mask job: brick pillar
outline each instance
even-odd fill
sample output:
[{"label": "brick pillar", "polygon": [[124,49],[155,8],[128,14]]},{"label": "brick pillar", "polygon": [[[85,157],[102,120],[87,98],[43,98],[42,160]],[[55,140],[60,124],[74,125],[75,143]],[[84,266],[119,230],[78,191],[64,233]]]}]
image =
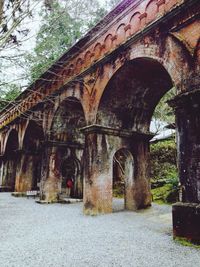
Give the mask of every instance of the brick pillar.
[{"label": "brick pillar", "polygon": [[4,168],[3,163],[2,156],[0,156],[0,193],[2,190],[3,176],[3,166]]},{"label": "brick pillar", "polygon": [[42,179],[40,185],[40,197],[41,201],[48,203],[53,203],[58,201],[60,192],[61,192],[61,182],[59,169],[60,167],[60,162],[59,153],[57,153],[57,149],[56,145],[51,147],[46,147],[43,158],[42,165]]},{"label": "brick pillar", "polygon": [[112,176],[111,163],[109,160],[109,156],[105,150],[103,142],[102,135],[97,132],[88,130],[86,136],[85,144],[84,163],[84,192],[83,196],[84,206],[84,213],[88,215],[96,215],[102,213],[112,213]]},{"label": "brick pillar", "polygon": [[173,226],[174,236],[183,237],[189,240],[200,242],[200,168],[200,90],[194,90],[193,91],[177,96],[173,101],[172,99],[171,104],[175,109],[177,122],[178,138],[178,161],[180,185],[180,202],[173,205]]},{"label": "brick pillar", "polygon": [[33,155],[22,152],[20,156],[19,162],[17,167],[16,176],[15,191],[18,192],[24,192],[28,191],[32,189],[33,170]]},{"label": "brick pillar", "polygon": [[[112,213],[113,181],[113,157],[116,152],[121,149],[126,149],[132,152],[133,150],[135,164],[133,171],[127,170],[127,174],[125,196],[125,208],[131,210],[148,207],[151,203],[150,184],[147,175],[147,168],[148,149],[147,142],[142,140],[141,134],[95,125],[91,125],[83,129],[86,137],[85,145],[84,164],[84,194],[83,198],[84,202],[84,213],[88,215],[94,215],[104,213]],[[131,167],[130,161],[126,163]]]},{"label": "brick pillar", "polygon": [[1,159],[1,163],[0,178],[0,189],[1,189],[0,191],[3,192],[7,191],[11,191],[11,189],[7,182],[8,170],[9,161],[7,160],[6,160],[5,156],[2,156]]},{"label": "brick pillar", "polygon": [[12,152],[12,155],[4,155],[1,160],[1,179],[0,177],[1,182],[0,186],[2,191],[6,191],[13,192],[15,189],[16,173],[16,169],[18,164],[19,158],[19,153],[15,152]]}]

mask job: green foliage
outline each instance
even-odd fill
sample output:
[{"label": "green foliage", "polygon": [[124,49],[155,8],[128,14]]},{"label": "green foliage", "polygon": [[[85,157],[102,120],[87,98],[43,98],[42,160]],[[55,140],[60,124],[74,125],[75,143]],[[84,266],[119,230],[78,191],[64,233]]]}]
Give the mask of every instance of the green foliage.
[{"label": "green foliage", "polygon": [[168,104],[167,101],[175,97],[176,93],[176,89],[174,88],[173,88],[169,91],[163,96],[158,104],[155,109],[153,116],[156,120],[163,121],[169,123],[173,123],[175,122],[175,118],[173,110]]},{"label": "green foliage", "polygon": [[29,53],[26,58],[27,67],[30,72],[31,81],[36,79],[45,71],[65,52],[82,36],[83,36],[86,31],[100,20],[104,16],[106,12],[104,8],[100,8],[97,1],[96,3],[90,0],[84,1],[80,1],[76,0],[74,1],[67,1],[66,5],[64,6],[59,3],[59,1],[54,1],[51,3],[51,7],[48,12],[46,9],[41,12],[42,21],[40,29],[37,35],[36,45],[33,53]]},{"label": "green foliage", "polygon": [[[1,71],[14,65],[19,67],[23,66],[23,68],[26,72],[26,77],[29,77],[29,82],[32,82],[40,76],[44,72],[65,52],[82,36],[101,19],[105,16],[107,10],[114,6],[120,0],[108,0],[105,7],[100,7],[99,2],[91,0],[69,0],[64,2],[57,0],[44,0],[44,8],[40,11],[41,25],[39,32],[37,34],[35,50],[28,53],[27,52],[25,57],[22,55],[15,61],[15,55],[7,56],[8,60],[3,64],[1,60],[0,65],[1,86],[0,91],[0,110],[4,108],[9,103],[15,99],[21,92],[18,86],[12,82],[6,83],[7,80],[4,76],[4,72]],[[27,16],[29,11],[25,5],[23,10],[27,9]],[[3,8],[0,5],[0,10]],[[8,66],[8,61],[10,65]]]},{"label": "green foliage", "polygon": [[190,241],[185,238],[180,237],[176,237],[174,238],[175,242],[176,242],[184,246],[192,247],[193,248],[200,249],[200,245],[197,241],[197,245],[195,242]]},{"label": "green foliage", "polygon": [[80,27],[80,22],[75,21],[66,10],[62,8],[62,6],[57,2],[53,3],[51,11],[47,12],[44,9],[41,13],[42,19],[42,23],[39,31],[37,35],[36,46],[34,50],[34,54],[29,54],[27,57],[27,62],[29,63],[31,70],[31,74],[32,80],[37,78],[54,62],[81,36]]},{"label": "green foliage", "polygon": [[151,147],[150,161],[151,167],[151,173],[150,173],[152,184],[152,192],[154,201],[159,201],[167,203],[172,203],[178,201],[178,176],[176,162],[176,145],[174,139],[168,140],[152,144]]},{"label": "green foliage", "polygon": [[124,198],[124,194],[125,188],[124,182],[118,181],[120,182],[115,182],[113,188],[113,197],[118,198]]},{"label": "green foliage", "polygon": [[172,184],[168,183],[163,186],[152,189],[153,202],[154,201],[160,203],[174,203],[178,201],[178,187],[176,188],[174,188]]},{"label": "green foliage", "polygon": [[150,175],[152,180],[167,179],[169,179],[177,177],[177,173],[176,158],[177,158],[176,145],[174,139],[170,140],[168,140],[159,142],[152,144],[151,145],[150,161],[151,167],[151,173]]},{"label": "green foliage", "polygon": [[105,8],[100,7],[100,9],[99,7],[95,13],[94,11],[94,19],[90,21],[89,22],[87,25],[87,26],[89,29],[93,27],[105,16],[107,12]]}]

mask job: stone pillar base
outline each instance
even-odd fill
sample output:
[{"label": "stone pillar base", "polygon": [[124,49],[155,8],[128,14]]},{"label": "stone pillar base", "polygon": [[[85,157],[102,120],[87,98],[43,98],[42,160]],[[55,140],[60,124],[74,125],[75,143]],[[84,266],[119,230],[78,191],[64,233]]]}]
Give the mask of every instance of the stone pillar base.
[{"label": "stone pillar base", "polygon": [[200,244],[200,204],[194,203],[175,203],[172,208],[173,222],[173,233],[174,237],[180,237],[185,238],[189,241],[193,242],[194,243]]}]

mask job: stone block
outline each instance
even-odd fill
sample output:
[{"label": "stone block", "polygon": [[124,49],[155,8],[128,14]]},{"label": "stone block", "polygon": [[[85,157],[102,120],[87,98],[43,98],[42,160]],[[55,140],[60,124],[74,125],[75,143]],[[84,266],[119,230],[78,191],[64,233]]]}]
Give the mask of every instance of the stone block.
[{"label": "stone block", "polygon": [[173,233],[174,237],[178,237],[185,238],[189,241],[200,244],[200,204],[194,203],[175,203],[172,208],[173,222]]}]

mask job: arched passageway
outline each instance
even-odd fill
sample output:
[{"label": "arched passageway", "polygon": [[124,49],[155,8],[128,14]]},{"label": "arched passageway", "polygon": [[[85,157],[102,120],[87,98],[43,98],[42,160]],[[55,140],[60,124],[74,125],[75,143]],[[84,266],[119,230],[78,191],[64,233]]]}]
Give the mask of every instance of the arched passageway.
[{"label": "arched passageway", "polygon": [[85,205],[84,204],[85,213],[112,212],[112,188],[110,176],[112,178],[112,155],[122,147],[130,151],[134,158],[134,178],[132,175],[132,184],[134,185],[129,192],[126,208],[132,210],[146,207],[151,204],[151,197],[149,175],[149,140],[153,137],[149,131],[150,124],[153,113],[156,106],[164,94],[173,87],[173,83],[167,71],[158,61],[148,58],[139,58],[128,62],[115,73],[107,85],[101,97],[97,114],[96,126],[88,127],[86,134],[88,146],[95,139],[97,145],[87,149],[88,157],[96,160],[96,165],[91,163],[91,165],[85,169],[86,176]]},{"label": "arched passageway", "polygon": [[155,108],[163,95],[173,87],[172,81],[167,71],[158,61],[147,58],[138,58],[129,62],[128,62],[116,72],[107,85],[101,98],[97,115],[97,124],[114,128],[133,131],[148,132],[149,130],[150,122]]},{"label": "arched passageway", "polygon": [[127,209],[129,205],[129,195],[132,189],[133,191],[134,189],[134,159],[132,154],[126,149],[122,148],[115,153],[113,157],[113,175],[112,179],[113,187],[112,185],[113,191],[113,211],[118,210],[119,208],[115,203],[115,197],[123,197],[124,201],[123,206],[119,207],[121,208],[119,209]]},{"label": "arched passageway", "polygon": [[[61,189],[62,190],[61,192],[62,194],[67,196],[68,197],[72,197],[82,198],[82,191],[83,183],[82,179],[81,166],[80,162],[77,158],[76,156],[71,155],[71,156],[66,158],[62,160],[61,167],[62,182]],[[70,181],[72,182],[70,187]]]},{"label": "arched passageway", "polygon": [[50,155],[47,165],[49,169],[46,169],[46,180],[44,185],[42,198],[50,202],[67,197],[82,198],[83,194],[82,160],[84,148],[84,136],[79,129],[85,126],[85,118],[83,109],[80,101],[74,97],[69,97],[62,102],[55,113],[51,127],[49,137],[48,155]]},{"label": "arched passageway", "polygon": [[2,158],[1,178],[1,186],[3,191],[9,191],[13,192],[15,188],[16,174],[17,165],[19,160],[19,151],[18,153],[19,147],[18,132],[14,129],[13,128],[10,132],[7,140],[4,154]]},{"label": "arched passageway", "polygon": [[30,190],[39,190],[41,177],[42,154],[42,148],[44,141],[44,135],[42,127],[38,122],[31,120],[29,122],[24,135],[21,155],[20,162],[17,169],[16,183],[16,187],[15,188],[17,192],[24,192]]}]

